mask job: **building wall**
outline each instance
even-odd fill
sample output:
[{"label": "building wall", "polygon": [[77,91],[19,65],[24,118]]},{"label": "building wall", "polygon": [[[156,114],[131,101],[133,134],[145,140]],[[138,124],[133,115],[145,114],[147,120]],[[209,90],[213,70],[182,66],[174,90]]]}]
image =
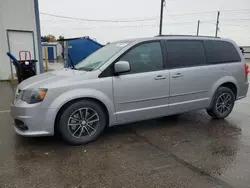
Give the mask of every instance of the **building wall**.
[{"label": "building wall", "polygon": [[0,0],[0,44],[1,42],[0,49],[0,80],[6,80],[11,78],[11,71],[10,60],[6,55],[6,54],[9,50],[7,34],[7,30],[13,30],[32,31],[34,34],[34,47],[35,49],[34,58],[38,60],[37,66],[37,71],[39,74],[40,70],[39,62],[40,57],[39,54],[39,50],[37,38],[37,30],[35,10],[35,1],[37,0]]},{"label": "building wall", "polygon": [[56,42],[43,42],[42,45],[42,49],[43,59],[45,59],[44,49],[46,49],[48,47],[53,47],[54,49],[54,58],[55,60],[59,58],[61,58],[62,54],[62,45],[60,43]]},{"label": "building wall", "polygon": [[[42,45],[42,49],[43,59],[45,59],[44,49],[45,50],[49,50],[48,49],[48,47],[52,47],[53,49],[54,56],[54,60],[58,59],[57,58],[57,47],[55,45],[51,45],[47,44],[48,45]],[[47,55],[48,55],[48,51],[47,51]]]}]

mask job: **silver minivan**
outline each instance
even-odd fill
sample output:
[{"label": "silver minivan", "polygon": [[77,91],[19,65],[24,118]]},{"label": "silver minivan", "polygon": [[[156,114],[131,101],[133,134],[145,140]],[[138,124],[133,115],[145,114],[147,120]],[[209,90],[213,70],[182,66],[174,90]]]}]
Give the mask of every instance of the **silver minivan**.
[{"label": "silver minivan", "polygon": [[16,91],[15,99],[11,105],[11,113],[15,123],[15,131],[19,134],[25,136],[38,136],[53,135],[58,131],[66,141],[72,144],[83,144],[94,140],[101,134],[105,127],[186,112],[191,110],[206,109],[209,115],[215,119],[221,119],[227,117],[233,109],[235,101],[245,97],[248,90],[248,65],[244,63],[244,58],[239,48],[233,41],[219,38],[188,36],[160,36],[156,37],[119,41],[107,45],[91,55],[72,68],[67,68],[57,71],[41,74],[28,79],[19,84]]}]

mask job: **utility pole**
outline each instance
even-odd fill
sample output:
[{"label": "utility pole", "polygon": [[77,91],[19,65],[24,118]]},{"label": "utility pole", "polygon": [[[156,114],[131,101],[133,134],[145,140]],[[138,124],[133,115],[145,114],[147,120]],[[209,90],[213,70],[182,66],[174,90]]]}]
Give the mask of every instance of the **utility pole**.
[{"label": "utility pole", "polygon": [[198,20],[197,29],[197,37],[199,34],[199,30],[200,24],[200,20]]},{"label": "utility pole", "polygon": [[215,37],[219,36],[218,35],[219,27],[219,23],[220,11],[217,12],[217,17],[216,28]]},{"label": "utility pole", "polygon": [[165,0],[161,0],[161,6],[160,19],[160,24],[159,31],[159,35],[162,35],[162,29],[163,15],[163,9]]}]

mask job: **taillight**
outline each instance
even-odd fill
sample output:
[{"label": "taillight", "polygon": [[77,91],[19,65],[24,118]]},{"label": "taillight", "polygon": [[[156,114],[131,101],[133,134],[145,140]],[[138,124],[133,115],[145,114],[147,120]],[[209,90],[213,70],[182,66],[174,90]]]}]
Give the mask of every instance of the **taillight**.
[{"label": "taillight", "polygon": [[244,64],[245,72],[245,76],[247,77],[249,73],[249,68],[248,64]]}]

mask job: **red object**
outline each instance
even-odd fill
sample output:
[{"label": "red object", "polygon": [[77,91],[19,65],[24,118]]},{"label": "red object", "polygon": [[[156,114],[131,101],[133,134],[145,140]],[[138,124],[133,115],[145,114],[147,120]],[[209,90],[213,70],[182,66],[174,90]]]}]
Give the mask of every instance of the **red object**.
[{"label": "red object", "polygon": [[[22,61],[25,61],[23,63],[27,61],[29,61],[31,64],[31,55],[30,51],[19,51],[19,64],[18,65],[20,70],[18,70],[20,71],[16,73],[19,74],[18,77],[18,79],[19,83],[23,81],[24,80],[23,77],[20,72],[22,68],[21,69],[22,66],[21,65]],[[22,58],[22,54],[24,54],[25,59],[23,60]],[[27,55],[29,55],[29,59],[27,59]]]},{"label": "red object", "polygon": [[[31,63],[31,55],[30,51],[20,51],[19,54],[19,61],[22,61],[22,54],[24,54],[25,58],[24,60],[26,61],[30,61]],[[27,59],[27,53],[29,55],[29,59]]]},{"label": "red object", "polygon": [[245,76],[247,77],[249,73],[249,68],[248,64],[244,64],[245,72]]}]

